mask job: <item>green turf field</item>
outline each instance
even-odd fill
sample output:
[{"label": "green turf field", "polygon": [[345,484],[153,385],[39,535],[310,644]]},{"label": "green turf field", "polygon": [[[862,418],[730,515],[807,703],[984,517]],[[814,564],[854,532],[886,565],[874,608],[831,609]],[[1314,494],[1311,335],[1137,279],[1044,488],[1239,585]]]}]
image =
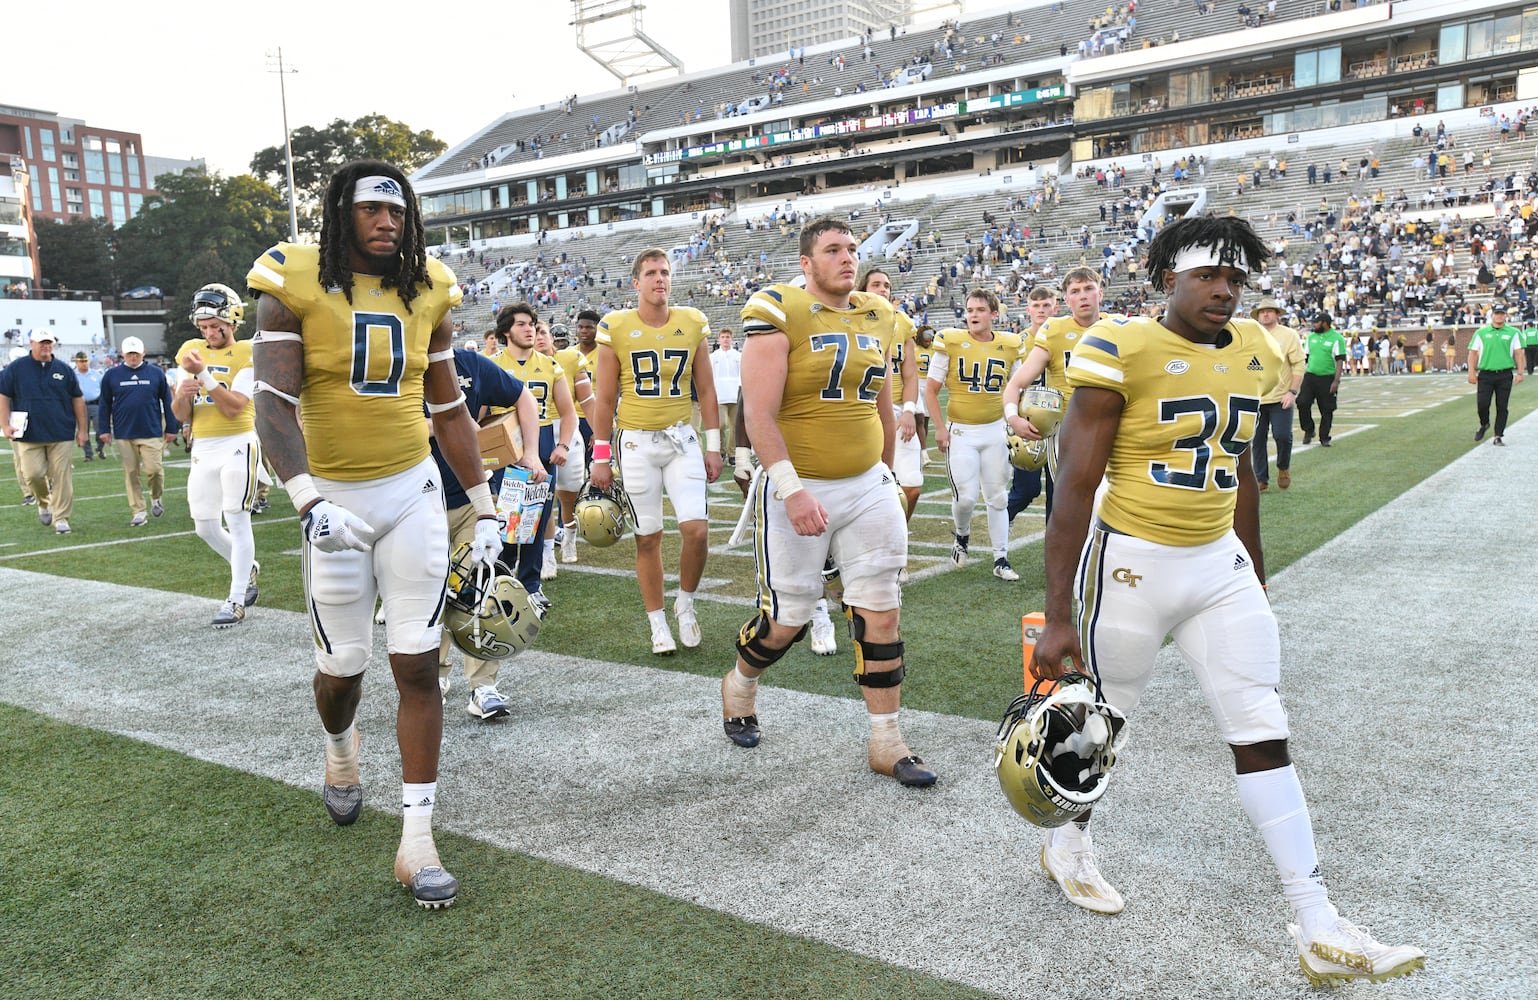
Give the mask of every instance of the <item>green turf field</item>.
[{"label": "green turf field", "polygon": [[[387,876],[398,825],[386,818],[343,833],[325,823],[312,792],[94,730],[89,716],[66,722],[0,706],[0,742],[8,749],[0,783],[0,857],[14,884],[0,899],[8,989],[29,997],[379,996],[666,997],[970,997],[969,989],[795,934],[461,836],[440,834],[440,846],[460,871],[479,873],[458,906],[442,914],[419,913]],[[1472,389],[1459,375],[1347,380],[1332,448],[1296,451],[1293,489],[1262,496],[1268,568],[1272,573],[1324,544],[1475,446]],[[911,565],[919,577],[905,592],[904,631],[911,663],[904,705],[992,723],[1020,683],[1018,615],[1041,606],[1040,518],[1034,509],[1014,523],[1019,584],[999,583],[981,558],[959,571],[948,567],[948,497],[941,470],[933,466],[914,526]],[[168,469],[168,514],[144,529],[130,529],[119,469],[110,463],[77,463],[75,532],[63,538],[41,528],[7,482],[0,507],[0,567],[204,596],[211,616],[225,581],[221,564],[192,533],[182,500],[185,466]],[[730,663],[730,638],[749,614],[751,559],[746,548],[721,552],[741,504],[729,485],[712,494],[712,554],[700,608],[705,644],[666,660],[650,656],[627,541],[607,551],[579,548],[580,561],[545,586],[556,605],[538,644],[544,651],[714,678]],[[296,522],[279,492],[272,512],[256,522],[264,608],[300,609]],[[773,669],[773,686],[855,700],[847,655],[820,660],[802,646]],[[67,626],[68,608],[38,608],[41,634],[121,617],[122,607],[87,607]],[[136,622],[136,627],[180,638],[207,629],[206,618]],[[1446,510],[1405,525],[1406,535],[1449,524]],[[1076,995],[1085,991],[1054,975],[1038,995]],[[1513,420],[1533,410],[1531,386],[1514,392]],[[104,642],[100,670],[152,669],[154,665],[118,663]],[[974,551],[987,533],[980,515],[973,527]],[[676,565],[676,546],[665,547],[666,564]]]}]

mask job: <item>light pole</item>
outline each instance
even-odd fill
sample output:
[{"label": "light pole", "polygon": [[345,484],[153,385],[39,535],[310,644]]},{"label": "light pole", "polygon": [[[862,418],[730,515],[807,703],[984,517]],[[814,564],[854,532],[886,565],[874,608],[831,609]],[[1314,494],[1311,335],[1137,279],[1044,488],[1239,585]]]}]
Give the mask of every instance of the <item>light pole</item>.
[{"label": "light pole", "polygon": [[298,242],[297,214],[291,141],[286,110],[286,88],[284,78],[287,74],[298,72],[293,69],[285,69],[283,61],[281,46],[276,50],[277,70],[280,80],[280,97],[282,108],[283,129],[285,136],[286,179],[290,221],[290,242]]}]

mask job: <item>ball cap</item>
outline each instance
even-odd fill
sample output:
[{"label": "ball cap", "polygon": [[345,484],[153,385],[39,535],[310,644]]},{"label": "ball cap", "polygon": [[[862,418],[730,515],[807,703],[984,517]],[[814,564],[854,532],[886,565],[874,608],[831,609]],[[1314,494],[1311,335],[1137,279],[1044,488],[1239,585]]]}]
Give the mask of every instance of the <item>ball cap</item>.
[{"label": "ball cap", "polygon": [[136,337],[128,337],[123,340],[120,346],[121,352],[125,355],[129,353],[138,353],[142,355],[144,352],[144,345],[141,339]]},{"label": "ball cap", "polygon": [[1496,303],[1491,306],[1491,314],[1507,314],[1508,308],[1504,303]]},{"label": "ball cap", "polygon": [[88,355],[83,351],[77,351],[73,356],[73,360],[79,361],[82,360],[89,360]]},{"label": "ball cap", "polygon": [[57,337],[51,330],[45,329],[35,329],[30,332],[30,341],[35,343],[40,342],[57,342]]}]

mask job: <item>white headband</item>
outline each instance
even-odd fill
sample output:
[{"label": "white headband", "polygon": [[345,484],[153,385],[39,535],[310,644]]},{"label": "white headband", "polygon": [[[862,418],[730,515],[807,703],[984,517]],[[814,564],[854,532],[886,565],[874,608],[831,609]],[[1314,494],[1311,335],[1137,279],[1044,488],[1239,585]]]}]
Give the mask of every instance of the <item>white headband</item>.
[{"label": "white headband", "polygon": [[1230,252],[1227,257],[1215,246],[1202,244],[1189,246],[1180,251],[1175,257],[1170,270],[1177,273],[1205,267],[1229,266],[1248,274],[1251,269],[1246,258],[1236,250]]},{"label": "white headband", "polygon": [[375,175],[360,178],[356,183],[353,199],[354,204],[362,202],[377,202],[393,204],[404,208],[406,204],[402,187],[398,181],[386,176]]}]

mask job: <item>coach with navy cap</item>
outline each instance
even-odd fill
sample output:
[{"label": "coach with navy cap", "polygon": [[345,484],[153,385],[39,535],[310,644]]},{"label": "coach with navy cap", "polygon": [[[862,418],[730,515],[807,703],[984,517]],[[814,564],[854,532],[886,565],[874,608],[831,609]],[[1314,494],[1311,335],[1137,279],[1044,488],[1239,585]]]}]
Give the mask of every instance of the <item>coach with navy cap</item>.
[{"label": "coach with navy cap", "polygon": [[172,398],[167,378],[159,366],[145,363],[143,342],[137,337],[128,337],[121,343],[123,362],[107,372],[102,381],[97,428],[100,441],[105,442],[109,436],[115,438],[124,472],[125,485],[132,514],[130,526],[138,527],[148,523],[143,487],[148,486],[151,494],[150,512],[159,517],[164,511],[162,497],[164,484],[163,449],[177,434],[181,424],[172,413]]},{"label": "coach with navy cap", "polygon": [[0,371],[0,433],[11,440],[25,490],[39,502],[39,521],[44,527],[52,525],[57,534],[69,534],[73,496],[71,443],[87,444],[87,417],[80,387],[71,367],[53,357],[56,335],[45,328],[30,333],[30,355],[17,359]]}]

